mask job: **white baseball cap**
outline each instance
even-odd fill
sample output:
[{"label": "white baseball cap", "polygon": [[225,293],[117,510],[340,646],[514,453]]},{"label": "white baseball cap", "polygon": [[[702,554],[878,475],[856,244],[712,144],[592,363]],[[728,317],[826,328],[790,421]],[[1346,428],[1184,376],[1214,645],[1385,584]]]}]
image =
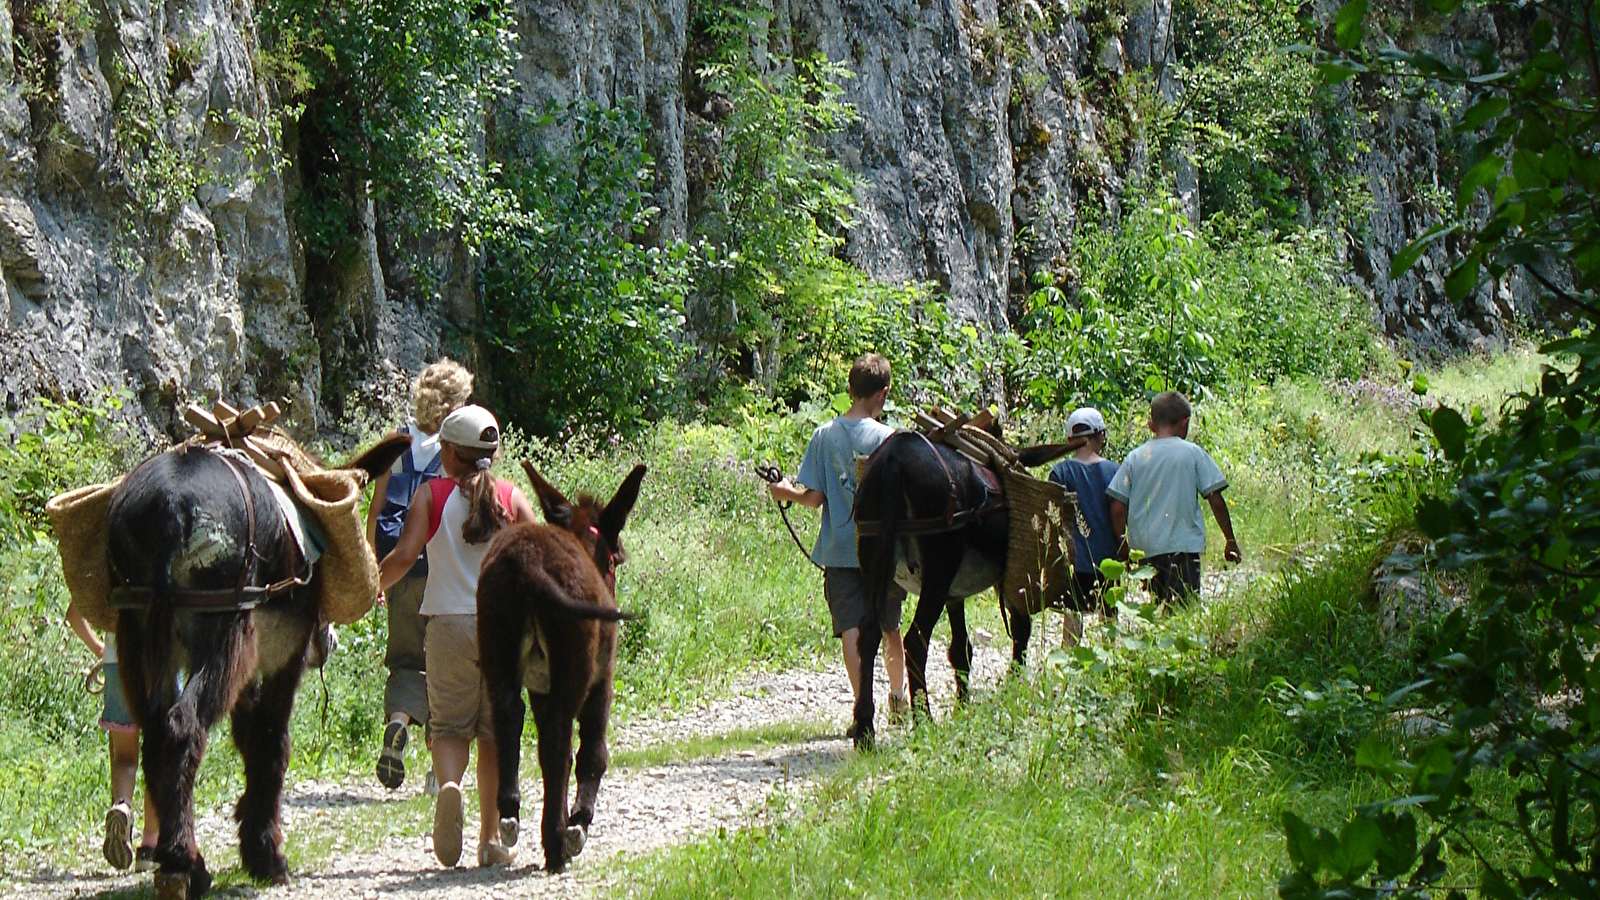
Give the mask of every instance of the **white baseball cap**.
[{"label": "white baseball cap", "polygon": [[1105,421],[1101,413],[1097,409],[1090,407],[1081,407],[1072,412],[1068,420],[1068,432],[1073,437],[1101,433],[1107,430]]},{"label": "white baseball cap", "polygon": [[439,435],[442,442],[473,449],[494,450],[498,448],[500,432],[497,420],[491,412],[481,406],[467,405],[450,412],[441,423]]}]

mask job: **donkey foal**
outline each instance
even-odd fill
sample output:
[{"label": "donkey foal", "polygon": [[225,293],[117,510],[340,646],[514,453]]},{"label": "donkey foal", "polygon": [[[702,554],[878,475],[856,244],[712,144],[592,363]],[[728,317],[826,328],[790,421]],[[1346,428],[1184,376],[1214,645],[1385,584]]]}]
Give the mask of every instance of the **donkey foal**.
[{"label": "donkey foal", "polygon": [[[521,694],[526,686],[534,717],[544,792],[541,838],[547,872],[559,872],[581,849],[593,817],[598,788],[609,762],[605,734],[613,696],[617,621],[632,617],[616,609],[615,566],[624,560],[619,536],[637,499],[646,467],[636,465],[609,502],[601,506],[592,496],[582,495],[575,506],[541,477],[530,463],[523,463],[548,525],[524,524],[504,528],[494,540],[483,563],[478,588],[480,662],[489,694],[500,769],[499,810],[503,842],[513,846],[519,829],[521,799],[517,778],[525,708]],[[577,795],[569,815],[566,802],[573,763],[573,720],[578,719]],[[529,672],[529,658],[541,652],[548,662],[548,681]]]}]

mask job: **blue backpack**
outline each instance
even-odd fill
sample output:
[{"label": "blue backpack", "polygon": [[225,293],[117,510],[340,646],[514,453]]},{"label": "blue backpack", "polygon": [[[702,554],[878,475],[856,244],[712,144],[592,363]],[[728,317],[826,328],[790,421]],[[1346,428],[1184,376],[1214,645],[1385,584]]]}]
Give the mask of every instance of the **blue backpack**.
[{"label": "blue backpack", "polygon": [[[437,453],[425,468],[420,469],[416,467],[412,452],[409,448],[401,458],[401,472],[390,472],[383,504],[377,519],[376,552],[380,560],[394,548],[398,541],[412,497],[418,488],[441,473],[441,457]],[[422,576],[427,574],[427,560],[425,550],[407,575]],[[409,434],[409,428],[400,427],[400,433]]]}]

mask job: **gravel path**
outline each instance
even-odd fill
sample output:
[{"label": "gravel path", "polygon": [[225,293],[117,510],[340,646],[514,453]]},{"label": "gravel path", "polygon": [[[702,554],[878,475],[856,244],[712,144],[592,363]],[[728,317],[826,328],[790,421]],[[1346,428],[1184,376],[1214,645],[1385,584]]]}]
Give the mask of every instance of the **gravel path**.
[{"label": "gravel path", "polygon": [[[524,763],[525,828],[516,863],[508,869],[476,869],[475,794],[468,779],[468,825],[461,869],[443,870],[434,859],[427,833],[431,806],[416,800],[421,757],[412,752],[413,773],[404,789],[390,794],[370,779],[344,783],[303,781],[293,786],[285,799],[285,827],[291,849],[321,861],[295,866],[295,882],[287,888],[219,887],[215,895],[259,898],[316,897],[363,900],[398,891],[422,891],[440,898],[585,897],[604,895],[608,886],[605,862],[623,854],[639,854],[683,842],[702,832],[754,826],[788,814],[818,779],[842,766],[853,751],[843,733],[850,716],[850,688],[841,666],[830,658],[821,670],[753,674],[733,684],[725,697],[667,717],[640,717],[615,723],[611,735],[613,752],[634,751],[789,724],[823,735],[809,740],[629,770],[614,768],[601,789],[596,822],[584,852],[563,876],[545,877],[536,838],[540,792],[531,760]],[[11,884],[12,896],[60,898],[133,895],[149,876],[108,875],[95,843],[78,871],[40,872]],[[214,872],[237,867],[234,831],[226,809],[204,813],[196,829]],[[1009,659],[1009,640],[974,627],[974,686],[993,685],[1004,675]],[[953,702],[953,681],[942,642],[934,641],[928,678],[937,716]],[[1037,620],[1030,660],[1035,668],[1060,640],[1061,618],[1051,615]],[[884,698],[889,690],[880,664],[876,696]],[[364,839],[353,838],[365,829],[375,832]]]},{"label": "gravel path", "polygon": [[[285,799],[284,824],[291,850],[313,842],[319,863],[295,867],[295,882],[287,888],[218,887],[213,895],[267,898],[314,896],[366,900],[397,891],[422,891],[441,898],[595,896],[605,893],[605,861],[621,854],[642,854],[709,831],[747,827],[787,814],[817,779],[843,765],[853,751],[843,733],[850,716],[851,688],[840,664],[825,659],[824,669],[752,674],[731,686],[727,696],[668,717],[640,717],[615,723],[610,737],[614,754],[790,724],[823,734],[810,740],[630,770],[614,768],[601,789],[596,822],[584,852],[563,876],[544,877],[536,832],[540,793],[531,759],[524,762],[525,829],[515,866],[501,870],[476,869],[475,796],[468,777],[468,825],[461,869],[443,870],[433,858],[427,809],[415,803],[421,757],[412,753],[413,774],[406,787],[391,794],[369,779],[345,783],[302,781],[292,786]],[[11,884],[11,897],[64,898],[131,895],[149,882],[149,875],[109,874],[95,842],[75,870],[39,872]],[[196,831],[214,873],[237,867],[236,836],[226,808],[203,813]],[[975,629],[974,684],[994,683],[1003,674],[1010,644]],[[954,691],[942,644],[935,641],[929,676],[936,707],[947,706]],[[880,664],[876,679],[881,715],[888,685]],[[367,827],[391,832],[361,841],[349,834]]]}]

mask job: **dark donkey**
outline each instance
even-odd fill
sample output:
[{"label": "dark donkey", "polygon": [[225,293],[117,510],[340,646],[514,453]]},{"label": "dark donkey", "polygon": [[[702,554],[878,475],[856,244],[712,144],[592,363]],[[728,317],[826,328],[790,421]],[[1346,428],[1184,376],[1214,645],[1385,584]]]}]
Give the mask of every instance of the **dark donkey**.
[{"label": "dark donkey", "polygon": [[[946,444],[936,444],[918,432],[902,431],[890,436],[870,457],[860,479],[855,501],[859,553],[869,613],[859,632],[863,687],[854,709],[856,745],[872,747],[874,710],[871,671],[883,632],[875,614],[895,580],[918,595],[914,616],[903,632],[913,706],[927,712],[926,669],[931,634],[945,608],[949,609],[952,635],[948,654],[960,699],[966,696],[972,657],[964,613],[964,599],[998,586],[1004,573],[1010,520],[998,476]],[[1002,600],[1002,614],[1009,621],[1015,664],[1023,664],[1032,629],[1029,613]],[[1078,441],[1018,449],[1019,463],[1031,467],[1048,462],[1083,444]]]},{"label": "dark donkey", "polygon": [[[142,761],[147,786],[160,818],[155,895],[162,900],[200,897],[212,882],[196,842],[193,825],[193,790],[211,726],[231,710],[233,740],[244,763],[245,789],[235,809],[242,865],[254,879],[283,883],[288,876],[280,825],[280,801],[290,753],[289,719],[313,635],[321,621],[317,601],[320,573],[309,572],[270,485],[253,466],[200,447],[161,453],[143,462],[119,485],[106,515],[109,559],[119,589],[113,592],[123,685],[136,721],[144,732]],[[409,444],[405,437],[383,441],[348,466],[372,474],[386,471]]]},{"label": "dark donkey", "polygon": [[[558,872],[581,850],[593,817],[600,782],[609,764],[606,730],[612,704],[617,621],[632,617],[616,609],[615,568],[624,558],[619,536],[638,497],[646,466],[636,466],[604,507],[586,494],[574,506],[526,461],[524,466],[548,524],[511,525],[496,536],[485,557],[478,585],[480,662],[489,695],[496,743],[499,748],[501,838],[508,847],[514,844],[519,828],[521,802],[518,775],[525,708],[521,694],[526,686],[537,732],[538,756],[544,787],[541,838],[547,872]],[[573,722],[576,717],[581,744],[577,756],[577,795],[569,814],[566,803],[573,764]],[[548,664],[548,685],[527,678],[530,656],[543,654]]]}]

